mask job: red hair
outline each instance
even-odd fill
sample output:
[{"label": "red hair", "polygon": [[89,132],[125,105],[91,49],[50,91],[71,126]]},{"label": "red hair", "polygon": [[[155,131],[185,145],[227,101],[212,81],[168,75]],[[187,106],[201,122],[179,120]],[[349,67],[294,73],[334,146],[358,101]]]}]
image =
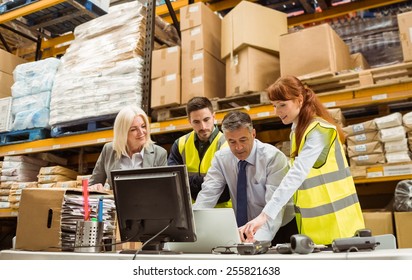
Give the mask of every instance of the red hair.
[{"label": "red hair", "polygon": [[283,101],[294,100],[292,101],[302,100],[302,106],[299,113],[297,125],[295,130],[296,144],[296,150],[292,151],[291,157],[295,158],[298,154],[298,150],[302,140],[305,131],[315,117],[319,117],[336,126],[341,141],[344,141],[345,137],[341,128],[332,118],[327,110],[319,100],[314,91],[304,84],[297,78],[293,76],[285,76],[279,78],[277,81],[267,88],[268,96],[271,101]]}]

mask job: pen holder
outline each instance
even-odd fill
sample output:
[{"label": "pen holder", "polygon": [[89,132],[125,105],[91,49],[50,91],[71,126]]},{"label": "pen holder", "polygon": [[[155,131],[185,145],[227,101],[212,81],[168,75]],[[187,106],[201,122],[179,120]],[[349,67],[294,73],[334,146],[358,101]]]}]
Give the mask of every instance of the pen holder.
[{"label": "pen holder", "polygon": [[102,236],[103,238],[103,229],[104,225],[103,222],[93,221],[77,221],[76,230],[75,241],[75,245],[74,252],[99,252],[103,251]]}]

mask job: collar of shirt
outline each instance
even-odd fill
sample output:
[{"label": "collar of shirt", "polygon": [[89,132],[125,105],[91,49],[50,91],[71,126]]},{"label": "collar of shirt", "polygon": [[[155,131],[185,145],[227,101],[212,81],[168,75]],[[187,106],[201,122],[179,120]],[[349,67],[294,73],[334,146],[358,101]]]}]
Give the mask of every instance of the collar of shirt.
[{"label": "collar of shirt", "polygon": [[134,153],[130,159],[129,155],[123,155],[121,159],[121,165],[122,169],[142,168],[143,167],[144,149],[145,151],[144,147],[140,152]]}]

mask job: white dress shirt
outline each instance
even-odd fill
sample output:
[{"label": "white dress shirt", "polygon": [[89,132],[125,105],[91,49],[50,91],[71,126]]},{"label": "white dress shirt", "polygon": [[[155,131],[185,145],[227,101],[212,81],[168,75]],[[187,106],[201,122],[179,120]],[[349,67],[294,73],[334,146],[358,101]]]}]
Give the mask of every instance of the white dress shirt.
[{"label": "white dress shirt", "polygon": [[121,169],[137,169],[142,168],[143,164],[144,148],[141,151],[141,152],[134,153],[131,158],[127,155],[122,155],[120,162],[120,165]]},{"label": "white dress shirt", "polygon": [[[255,139],[253,147],[249,156],[246,160],[248,164],[246,168],[247,180],[248,221],[252,220],[260,214],[265,206],[267,201],[271,200],[272,195],[279,185],[288,170],[288,164],[286,156],[274,146],[267,144]],[[229,147],[226,147],[216,152],[202,185],[202,189],[198,195],[195,203],[193,209],[211,208],[215,206],[226,184],[229,186],[230,193],[233,207],[236,213],[238,164],[239,159],[234,156]],[[294,216],[293,204],[291,200],[289,207],[283,208],[286,203],[281,206],[282,209],[287,209],[285,216],[282,210],[275,219],[271,220],[262,227],[255,235],[256,240],[272,240],[281,225],[288,223]]]}]

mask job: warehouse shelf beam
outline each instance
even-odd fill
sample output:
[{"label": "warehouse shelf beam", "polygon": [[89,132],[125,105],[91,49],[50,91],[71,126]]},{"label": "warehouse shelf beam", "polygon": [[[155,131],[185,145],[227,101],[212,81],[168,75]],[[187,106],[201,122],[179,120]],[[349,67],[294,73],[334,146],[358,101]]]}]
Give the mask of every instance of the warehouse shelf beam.
[{"label": "warehouse shelf beam", "polygon": [[52,151],[56,151],[71,148],[76,148],[80,147],[98,145],[102,145],[113,140],[113,130],[103,130],[99,131],[82,134],[70,135],[54,138],[50,138],[33,141],[30,141],[16,144],[12,144],[0,146],[0,157],[12,155],[22,155],[34,153]]},{"label": "warehouse shelf beam", "polygon": [[291,26],[313,23],[346,15],[352,12],[371,9],[399,3],[407,1],[405,0],[363,0],[365,1],[352,2],[345,4],[328,8],[329,9],[322,10],[322,12],[310,14],[306,14],[288,18],[288,25]]},{"label": "warehouse shelf beam", "polygon": [[59,4],[63,2],[66,2],[66,0],[43,0],[35,2],[34,2],[27,5],[0,15],[0,23],[4,23],[33,13],[53,6]]}]

